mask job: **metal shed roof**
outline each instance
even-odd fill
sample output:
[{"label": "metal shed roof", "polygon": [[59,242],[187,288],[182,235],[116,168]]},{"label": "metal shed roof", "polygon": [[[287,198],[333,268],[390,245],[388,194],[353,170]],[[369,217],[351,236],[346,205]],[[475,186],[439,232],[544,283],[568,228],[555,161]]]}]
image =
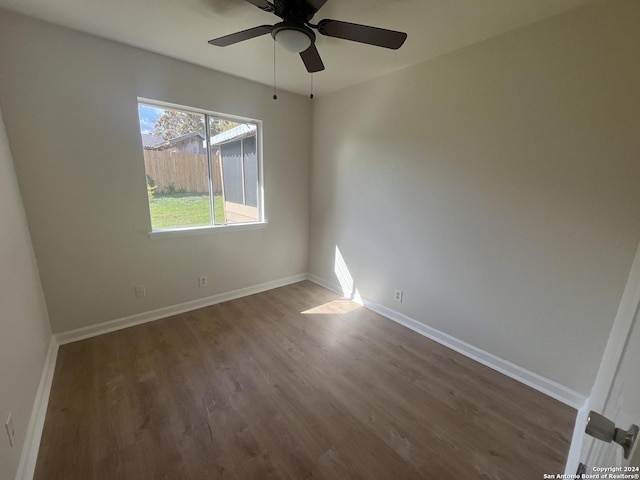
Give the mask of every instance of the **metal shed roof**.
[{"label": "metal shed roof", "polygon": [[255,135],[257,128],[255,124],[239,124],[237,126],[213,136],[210,141],[211,145],[219,145],[233,141],[243,138]]}]

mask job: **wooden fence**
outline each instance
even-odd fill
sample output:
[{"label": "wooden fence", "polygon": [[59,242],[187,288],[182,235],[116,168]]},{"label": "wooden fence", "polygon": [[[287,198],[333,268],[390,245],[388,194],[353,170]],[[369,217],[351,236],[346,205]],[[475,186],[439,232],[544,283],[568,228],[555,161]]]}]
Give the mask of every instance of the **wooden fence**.
[{"label": "wooden fence", "polygon": [[[207,155],[182,152],[175,152],[151,150],[144,150],[145,169],[149,183],[157,186],[156,193],[171,193],[175,192],[188,193],[209,193],[209,177]],[[214,164],[214,193],[222,193],[222,186],[219,152],[216,152]]]}]

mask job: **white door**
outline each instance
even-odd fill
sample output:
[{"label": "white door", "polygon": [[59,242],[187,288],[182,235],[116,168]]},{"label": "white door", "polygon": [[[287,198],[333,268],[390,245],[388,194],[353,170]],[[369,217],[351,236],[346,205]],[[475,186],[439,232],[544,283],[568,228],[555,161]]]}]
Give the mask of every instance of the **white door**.
[{"label": "white door", "polygon": [[[567,464],[566,474],[576,474],[578,460],[587,466],[587,473],[602,474],[602,467],[620,467],[624,470],[615,473],[640,474],[640,449],[637,440],[628,460],[623,458],[623,448],[615,442],[607,443],[584,434],[588,411],[592,410],[603,415],[614,422],[616,427],[626,430],[633,424],[640,426],[640,247],[639,246],[603,357],[593,390],[587,404],[579,413],[572,443],[572,453]],[[632,467],[625,472],[624,467]]]},{"label": "white door", "polygon": [[[639,312],[636,313],[630,334],[622,355],[618,370],[614,377],[610,391],[610,395],[605,404],[603,415],[613,421],[618,428],[627,429],[632,424],[640,425],[640,324],[638,320]],[[609,443],[593,440],[585,444],[583,462],[588,468],[588,473],[602,473],[596,468],[609,467],[624,467],[636,463],[632,466],[640,468],[640,451],[637,447],[639,442],[635,443],[634,451],[629,459],[623,459],[623,448],[613,442]],[[640,473],[640,471],[636,470],[629,473]]]}]

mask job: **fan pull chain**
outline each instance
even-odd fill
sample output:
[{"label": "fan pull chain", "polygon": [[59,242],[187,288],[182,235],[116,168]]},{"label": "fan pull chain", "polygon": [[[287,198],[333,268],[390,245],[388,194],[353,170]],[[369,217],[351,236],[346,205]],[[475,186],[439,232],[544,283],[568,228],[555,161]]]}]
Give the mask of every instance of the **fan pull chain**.
[{"label": "fan pull chain", "polygon": [[313,89],[313,73],[311,73],[311,78],[310,95],[310,99],[312,99],[314,98]]},{"label": "fan pull chain", "polygon": [[273,100],[277,100],[276,79],[276,43],[274,38],[273,45],[273,81],[274,89]]}]

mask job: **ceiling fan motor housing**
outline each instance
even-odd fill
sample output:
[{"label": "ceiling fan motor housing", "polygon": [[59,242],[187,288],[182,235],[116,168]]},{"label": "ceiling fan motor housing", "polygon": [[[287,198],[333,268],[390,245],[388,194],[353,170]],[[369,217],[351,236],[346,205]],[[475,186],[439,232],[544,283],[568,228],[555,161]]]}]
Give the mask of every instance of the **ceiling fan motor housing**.
[{"label": "ceiling fan motor housing", "polygon": [[304,0],[275,0],[274,4],[275,14],[286,20],[297,22],[302,24],[311,20],[317,10]]}]

